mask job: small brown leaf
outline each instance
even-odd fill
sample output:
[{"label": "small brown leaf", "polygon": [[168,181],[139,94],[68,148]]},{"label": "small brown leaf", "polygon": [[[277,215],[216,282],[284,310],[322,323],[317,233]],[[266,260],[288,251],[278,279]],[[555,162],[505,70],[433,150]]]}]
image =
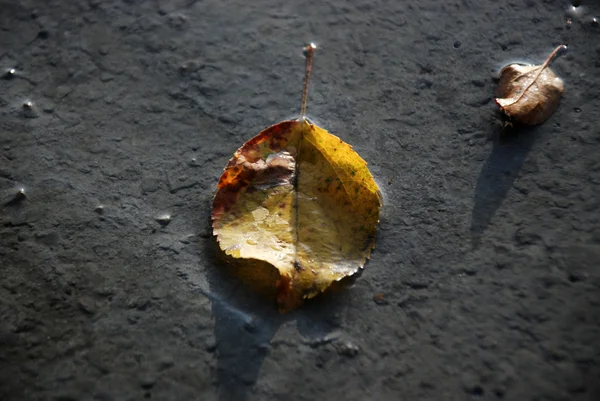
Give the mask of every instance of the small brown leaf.
[{"label": "small brown leaf", "polygon": [[556,56],[559,52],[566,49],[566,45],[561,45],[554,50],[542,65],[532,65],[512,64],[505,67],[501,70],[499,83],[496,89],[495,100],[505,114],[515,122],[527,125],[536,125],[544,122],[552,115],[558,106],[564,88],[563,81],[555,75],[548,65]]}]

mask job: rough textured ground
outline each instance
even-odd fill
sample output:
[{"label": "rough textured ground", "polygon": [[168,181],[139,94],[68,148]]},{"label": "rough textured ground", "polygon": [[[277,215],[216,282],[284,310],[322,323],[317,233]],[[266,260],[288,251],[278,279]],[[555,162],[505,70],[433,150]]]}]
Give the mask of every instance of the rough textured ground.
[{"label": "rough textured ground", "polygon": [[[0,1],[0,68],[17,70],[0,81],[0,400],[464,400],[600,400],[600,27],[591,21],[600,15],[600,3],[586,0],[575,12],[566,12],[570,3],[558,0],[288,1],[108,1]],[[319,44],[308,112],[317,123],[352,144],[369,163],[384,192],[386,201],[375,252],[364,273],[346,288],[321,296],[293,314],[279,316],[271,300],[252,291],[219,263],[207,223],[211,197],[222,168],[238,146],[267,126],[298,114],[303,68],[302,45],[310,39]],[[492,100],[495,74],[502,65],[517,59],[540,63],[556,45],[567,42],[571,51],[552,65],[567,89],[557,113],[540,127],[499,140],[500,119]],[[156,220],[167,213],[171,222]],[[15,196],[24,187],[26,199]]]}]

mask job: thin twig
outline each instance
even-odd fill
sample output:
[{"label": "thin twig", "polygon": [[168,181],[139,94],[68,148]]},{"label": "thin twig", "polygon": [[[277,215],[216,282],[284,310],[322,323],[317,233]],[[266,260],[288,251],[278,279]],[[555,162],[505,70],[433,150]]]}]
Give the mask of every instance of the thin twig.
[{"label": "thin twig", "polygon": [[304,121],[306,114],[307,100],[309,83],[312,68],[313,56],[317,46],[312,43],[308,44],[310,45],[305,46],[304,50],[306,57],[306,63],[304,83],[303,88],[301,108],[300,119]]}]

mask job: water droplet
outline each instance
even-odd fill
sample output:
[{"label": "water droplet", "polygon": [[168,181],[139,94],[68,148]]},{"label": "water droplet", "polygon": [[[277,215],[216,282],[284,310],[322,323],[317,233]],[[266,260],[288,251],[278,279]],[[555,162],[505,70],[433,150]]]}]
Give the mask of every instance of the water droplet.
[{"label": "water droplet", "polygon": [[572,110],[576,113],[581,113],[582,110],[580,108],[576,107]]},{"label": "water droplet", "polygon": [[165,214],[161,216],[159,216],[156,220],[157,222],[163,226],[164,226],[168,225],[171,221],[171,217],[169,214]]},{"label": "water droplet", "polygon": [[14,192],[8,192],[6,198],[4,195],[4,191],[1,197],[3,201],[2,203],[6,206],[14,205],[14,204],[18,203],[23,200],[26,199],[25,189],[23,188],[19,188]]},{"label": "water droplet", "polygon": [[103,214],[104,212],[104,206],[102,205],[98,205],[94,210],[95,212],[99,214]]},{"label": "water droplet", "polygon": [[459,48],[460,48],[462,44],[461,41],[455,41],[453,45],[453,47],[458,49]]},{"label": "water droplet", "polygon": [[15,77],[17,73],[16,69],[15,68],[11,68],[6,70],[3,77],[5,78],[3,79],[11,79]]},{"label": "water droplet", "polygon": [[596,17],[593,17],[591,22],[594,27],[598,27],[600,24],[600,19]]},{"label": "water droplet", "polygon": [[565,11],[566,15],[572,18],[577,18],[582,17],[585,12],[585,7],[580,7],[580,2],[573,2],[572,5],[567,7]]},{"label": "water droplet", "polygon": [[34,118],[38,117],[38,114],[34,107],[34,103],[33,102],[29,100],[25,100],[22,104],[22,111],[24,116],[28,118]]}]

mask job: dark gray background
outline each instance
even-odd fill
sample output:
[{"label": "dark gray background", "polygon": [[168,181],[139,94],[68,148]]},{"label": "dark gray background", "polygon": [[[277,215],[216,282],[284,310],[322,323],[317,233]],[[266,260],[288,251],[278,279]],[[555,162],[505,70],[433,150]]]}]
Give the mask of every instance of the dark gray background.
[{"label": "dark gray background", "polygon": [[[591,19],[600,16],[600,3],[586,0],[573,12],[569,2],[556,0],[290,1],[103,1],[0,1],[0,68],[18,70],[0,85],[0,400],[466,400],[600,400],[600,96],[600,29]],[[219,261],[207,222],[213,190],[224,165],[238,147],[262,129],[298,113],[304,64],[301,48],[309,40],[318,44],[308,110],[311,119],[352,145],[370,165],[386,197],[376,249],[363,274],[346,288],[323,295],[292,314],[279,316],[271,299],[249,289]],[[551,67],[565,80],[565,93],[557,113],[542,126],[499,140],[501,120],[492,99],[495,73],[505,64],[517,60],[541,63],[554,47],[565,42],[571,50]],[[26,199],[14,198],[19,188],[25,188]],[[156,221],[165,213],[171,216],[170,223]]]}]

